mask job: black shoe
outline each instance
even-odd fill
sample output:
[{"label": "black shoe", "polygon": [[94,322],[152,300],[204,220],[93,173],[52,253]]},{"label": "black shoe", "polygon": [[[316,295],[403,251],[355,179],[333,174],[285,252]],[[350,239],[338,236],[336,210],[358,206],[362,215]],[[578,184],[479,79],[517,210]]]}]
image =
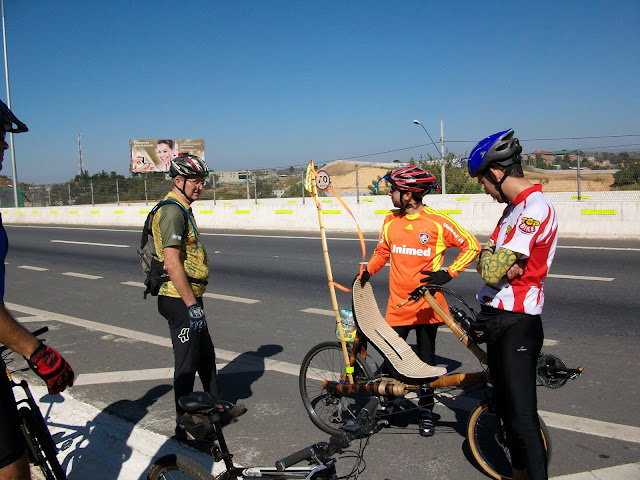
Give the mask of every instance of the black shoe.
[{"label": "black shoe", "polygon": [[425,437],[429,437],[435,435],[435,427],[433,421],[432,414],[432,410],[424,410],[420,412],[419,432],[421,436]]},{"label": "black shoe", "polygon": [[220,419],[222,423],[226,423],[242,415],[247,412],[247,408],[242,404],[236,404],[229,407],[220,407],[224,409],[219,413]]},{"label": "black shoe", "polygon": [[186,442],[188,438],[187,439],[187,434],[186,430],[184,426],[180,424],[176,424],[174,436],[170,437],[177,441],[182,442]]}]

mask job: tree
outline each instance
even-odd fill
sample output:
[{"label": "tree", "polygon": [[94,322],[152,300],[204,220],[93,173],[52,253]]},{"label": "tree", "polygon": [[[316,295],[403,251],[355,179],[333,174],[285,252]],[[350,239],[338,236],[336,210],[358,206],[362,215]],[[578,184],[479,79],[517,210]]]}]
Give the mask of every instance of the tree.
[{"label": "tree", "polygon": [[640,188],[640,160],[637,159],[633,160],[627,160],[628,165],[614,174],[614,182],[613,187],[623,190],[634,190]]}]

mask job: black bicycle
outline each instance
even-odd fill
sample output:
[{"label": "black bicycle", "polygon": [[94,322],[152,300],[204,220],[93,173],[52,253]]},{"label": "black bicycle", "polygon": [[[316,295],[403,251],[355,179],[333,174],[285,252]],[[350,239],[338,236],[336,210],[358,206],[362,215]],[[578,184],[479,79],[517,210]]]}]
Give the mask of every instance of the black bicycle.
[{"label": "black bicycle", "polygon": [[[364,470],[363,454],[370,437],[382,428],[381,422],[376,421],[375,415],[379,405],[379,398],[372,397],[357,415],[353,423],[343,425],[340,433],[332,436],[328,442],[320,442],[304,448],[276,462],[274,467],[264,467],[260,466],[242,467],[233,464],[233,456],[230,452],[224,437],[218,407],[219,403],[203,392],[195,392],[179,399],[179,404],[191,419],[184,423],[190,440],[204,442],[209,448],[215,462],[224,461],[225,471],[215,477],[204,467],[192,459],[181,455],[172,454],[161,457],[152,466],[148,474],[148,480],[172,479],[219,480],[233,480],[250,478],[323,480],[356,479]],[[338,477],[336,470],[337,454],[344,453],[355,439],[361,440],[356,463],[349,475]],[[295,465],[308,460],[309,465],[296,467]]]},{"label": "black bicycle", "polygon": [[[21,395],[16,396],[16,403],[21,422],[21,429],[27,444],[30,463],[40,469],[47,480],[66,480],[66,475],[57,458],[57,448],[39,408],[32,395],[26,380],[15,382],[7,366],[6,373],[12,389],[21,389]],[[5,346],[0,346],[0,352],[5,363],[11,363],[8,358],[12,352]],[[48,327],[44,327],[31,333],[36,337],[48,331]]]}]

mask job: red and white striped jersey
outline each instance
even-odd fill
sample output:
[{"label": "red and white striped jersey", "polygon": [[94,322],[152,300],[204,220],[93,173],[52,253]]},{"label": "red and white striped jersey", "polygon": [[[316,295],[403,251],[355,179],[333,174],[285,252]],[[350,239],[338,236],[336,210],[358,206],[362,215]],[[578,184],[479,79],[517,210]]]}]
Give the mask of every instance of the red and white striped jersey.
[{"label": "red and white striped jersey", "polygon": [[556,248],[558,223],[555,209],[541,191],[541,185],[535,185],[520,193],[505,209],[491,237],[496,247],[496,251],[501,247],[523,255],[519,258],[524,261],[524,274],[509,281],[506,276],[496,284],[484,286],[477,294],[477,298],[481,303],[503,310],[536,315],[542,312],[544,301],[543,285],[554,257]]}]

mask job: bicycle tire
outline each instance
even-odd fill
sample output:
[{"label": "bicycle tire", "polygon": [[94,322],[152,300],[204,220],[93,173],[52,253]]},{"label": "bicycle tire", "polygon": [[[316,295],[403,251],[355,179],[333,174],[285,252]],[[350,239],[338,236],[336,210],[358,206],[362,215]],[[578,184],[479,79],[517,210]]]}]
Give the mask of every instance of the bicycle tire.
[{"label": "bicycle tire", "polygon": [[[501,428],[498,424],[498,419],[486,401],[478,405],[472,412],[469,418],[467,429],[467,437],[472,454],[477,463],[486,474],[497,480],[508,480],[512,478],[512,469],[509,451],[505,444]],[[552,450],[548,428],[543,420],[539,417],[542,437],[547,451],[547,466],[550,462]]]},{"label": "bicycle tire", "polygon": [[[330,393],[323,389],[322,384],[324,380],[340,381],[345,369],[344,357],[341,344],[337,342],[324,342],[313,347],[306,355],[301,365],[299,379],[299,388],[303,403],[311,420],[320,430],[331,435],[339,434],[343,431],[339,428],[344,424],[353,421],[360,410],[366,403],[371,395],[360,395],[338,396]],[[367,381],[373,378],[371,368],[358,353],[353,375],[355,382]]]},{"label": "bicycle tire", "polygon": [[43,474],[47,480],[66,480],[66,474],[59,462],[57,456],[57,448],[54,442],[41,414],[35,412],[23,405],[18,412],[22,423],[21,428],[27,442],[30,463],[39,467]]},{"label": "bicycle tire", "polygon": [[151,467],[148,473],[147,480],[168,480],[181,479],[204,480],[211,480],[214,478],[211,473],[193,459],[181,455],[169,454],[158,459]]}]

